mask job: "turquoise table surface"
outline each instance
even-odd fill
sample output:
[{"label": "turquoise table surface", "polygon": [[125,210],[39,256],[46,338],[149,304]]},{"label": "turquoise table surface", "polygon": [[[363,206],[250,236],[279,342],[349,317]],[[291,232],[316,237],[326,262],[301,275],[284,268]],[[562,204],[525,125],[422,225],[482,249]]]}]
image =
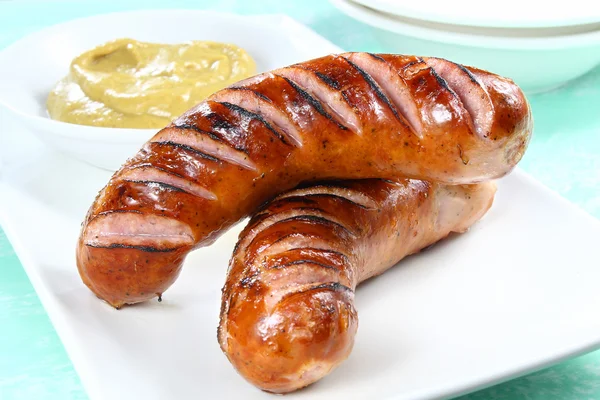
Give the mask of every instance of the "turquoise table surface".
[{"label": "turquoise table surface", "polygon": [[[7,238],[0,230],[0,399],[54,400],[87,399],[86,393],[67,355]],[[536,124],[534,138],[520,166],[546,185],[600,219],[600,67],[587,75],[558,90],[530,97]],[[149,8],[184,8],[213,9],[244,14],[285,13],[305,24],[344,49],[351,50],[386,51],[377,41],[371,28],[354,21],[340,13],[324,0],[266,1],[225,0],[219,1],[139,1],[67,2],[0,0],[0,49],[28,33],[48,25],[78,17],[113,11]],[[566,400],[573,399],[600,399],[600,351],[596,351],[526,376],[462,397],[461,400],[500,399]]]}]

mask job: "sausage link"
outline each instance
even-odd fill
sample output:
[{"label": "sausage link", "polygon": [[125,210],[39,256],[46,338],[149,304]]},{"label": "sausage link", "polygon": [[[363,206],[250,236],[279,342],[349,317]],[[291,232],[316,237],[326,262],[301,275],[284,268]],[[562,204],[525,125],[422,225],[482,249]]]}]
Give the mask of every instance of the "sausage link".
[{"label": "sausage link", "polygon": [[77,250],[77,264],[83,280],[96,295],[116,307],[149,299],[165,291],[178,275],[186,254],[195,248],[209,244],[232,225],[249,215],[266,201],[302,182],[319,180],[405,177],[454,184],[473,183],[502,176],[510,171],[521,158],[530,139],[532,120],[528,103],[520,89],[511,81],[493,74],[440,59],[363,53],[344,53],[313,60],[259,75],[216,93],[160,131],[114,175],[92,205],[83,224]]},{"label": "sausage link", "polygon": [[359,320],[354,305],[354,291],[357,284],[388,269],[407,255],[415,253],[454,232],[463,232],[484,215],[492,204],[496,185],[490,182],[473,185],[449,186],[417,180],[362,180],[330,183],[292,191],[277,198],[254,216],[241,234],[232,258],[223,292],[218,338],[222,350],[239,373],[247,380],[261,389],[277,393],[289,392],[306,386],[320,379],[346,359],[351,352]]}]

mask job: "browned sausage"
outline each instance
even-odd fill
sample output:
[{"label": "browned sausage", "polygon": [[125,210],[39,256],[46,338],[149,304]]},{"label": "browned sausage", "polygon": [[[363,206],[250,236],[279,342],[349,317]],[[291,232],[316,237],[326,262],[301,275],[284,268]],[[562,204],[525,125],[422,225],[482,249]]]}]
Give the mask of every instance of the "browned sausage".
[{"label": "browned sausage", "polygon": [[277,393],[290,392],[317,381],[346,359],[352,349],[358,322],[354,302],[354,291],[357,284],[388,269],[405,256],[414,253],[454,232],[463,232],[484,215],[493,201],[496,186],[491,182],[474,185],[448,186],[415,180],[383,181],[379,179],[331,183],[292,191],[277,198],[251,220],[239,238],[224,288],[218,338],[222,349],[232,364],[244,378],[261,389]]},{"label": "browned sausage", "polygon": [[252,213],[260,204],[306,180],[410,177],[455,184],[472,183],[505,175],[520,160],[530,138],[532,122],[529,106],[522,92],[512,81],[478,69],[465,67],[440,59],[395,55],[374,55],[366,53],[347,53],[317,59],[257,76],[215,94],[159,132],[116,173],[91,206],[83,225],[77,250],[77,264],[83,280],[95,294],[116,307],[149,299],[165,291],[177,277],[186,254],[192,249],[209,244],[233,224]]}]

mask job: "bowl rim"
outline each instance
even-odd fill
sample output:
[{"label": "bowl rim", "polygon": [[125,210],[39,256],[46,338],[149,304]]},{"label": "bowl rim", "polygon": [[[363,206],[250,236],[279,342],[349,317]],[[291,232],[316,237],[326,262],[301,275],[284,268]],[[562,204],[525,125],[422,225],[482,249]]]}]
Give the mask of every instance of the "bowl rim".
[{"label": "bowl rim", "polygon": [[[142,137],[147,138],[149,134],[158,132],[161,128],[117,128],[75,124],[52,119],[48,115],[43,116],[23,111],[6,100],[5,96],[0,96],[0,106],[19,118],[24,122],[34,125],[44,125],[55,135],[93,142],[113,143],[117,144],[138,143]],[[201,14],[205,17],[216,16],[237,21],[252,21],[258,23],[279,23],[284,20],[293,20],[289,16],[280,13],[276,14],[255,14],[243,15],[220,11],[210,10],[178,8],[162,9],[155,8],[151,9],[109,12],[71,19],[43,27],[20,38],[0,50],[0,62],[9,61],[11,53],[20,46],[58,29],[64,29],[72,25],[82,24],[82,22],[119,16],[134,15],[139,18],[141,14],[187,14],[192,13]]]},{"label": "bowl rim", "polygon": [[[560,19],[555,17],[547,17],[535,20],[527,20],[523,19],[517,20],[504,18],[493,13],[485,13],[478,15],[475,13],[465,13],[449,16],[444,14],[443,10],[439,11],[434,7],[429,4],[426,10],[413,7],[406,7],[404,2],[397,2],[393,3],[385,0],[349,0],[353,3],[361,5],[381,12],[389,15],[403,17],[436,23],[487,28],[546,28],[569,27],[600,23],[600,8],[596,9],[594,13],[585,12],[578,15]],[[467,4],[465,8],[470,8]]]},{"label": "bowl rim", "polygon": [[[393,15],[383,13],[356,3],[350,0],[329,0],[332,5],[348,16],[365,24],[387,31],[430,41],[476,48],[481,48],[511,50],[552,50],[568,48],[588,47],[594,45],[600,45],[600,30],[576,34],[541,37],[509,37],[485,36],[441,30],[407,23],[396,19]],[[418,24],[418,20],[413,20]]]}]

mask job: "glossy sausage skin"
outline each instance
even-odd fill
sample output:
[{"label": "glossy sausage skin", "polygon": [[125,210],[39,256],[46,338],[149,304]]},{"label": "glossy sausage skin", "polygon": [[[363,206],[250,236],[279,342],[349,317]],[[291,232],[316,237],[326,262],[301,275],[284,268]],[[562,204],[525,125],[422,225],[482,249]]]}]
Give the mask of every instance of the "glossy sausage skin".
[{"label": "glossy sausage skin", "polygon": [[529,106],[522,92],[512,81],[478,69],[464,67],[441,59],[396,55],[377,55],[365,53],[347,53],[325,57],[256,76],[216,93],[159,132],[113,176],[91,207],[83,224],[77,251],[77,264],[83,280],[94,293],[116,307],[149,299],[165,291],[177,277],[186,254],[192,249],[209,244],[234,223],[249,215],[266,201],[302,182],[317,180],[408,177],[455,184],[474,183],[502,176],[510,171],[521,158],[530,139],[532,122]]},{"label": "glossy sausage skin", "polygon": [[319,380],[348,357],[353,346],[359,320],[354,305],[354,291],[357,284],[388,269],[407,255],[417,252],[453,232],[463,232],[484,215],[491,205],[495,192],[495,184],[490,182],[473,185],[448,186],[415,180],[383,181],[379,179],[330,183],[293,191],[276,199],[254,217],[240,235],[224,287],[218,338],[223,351],[233,365],[244,378],[261,389],[278,393],[290,392]]}]

